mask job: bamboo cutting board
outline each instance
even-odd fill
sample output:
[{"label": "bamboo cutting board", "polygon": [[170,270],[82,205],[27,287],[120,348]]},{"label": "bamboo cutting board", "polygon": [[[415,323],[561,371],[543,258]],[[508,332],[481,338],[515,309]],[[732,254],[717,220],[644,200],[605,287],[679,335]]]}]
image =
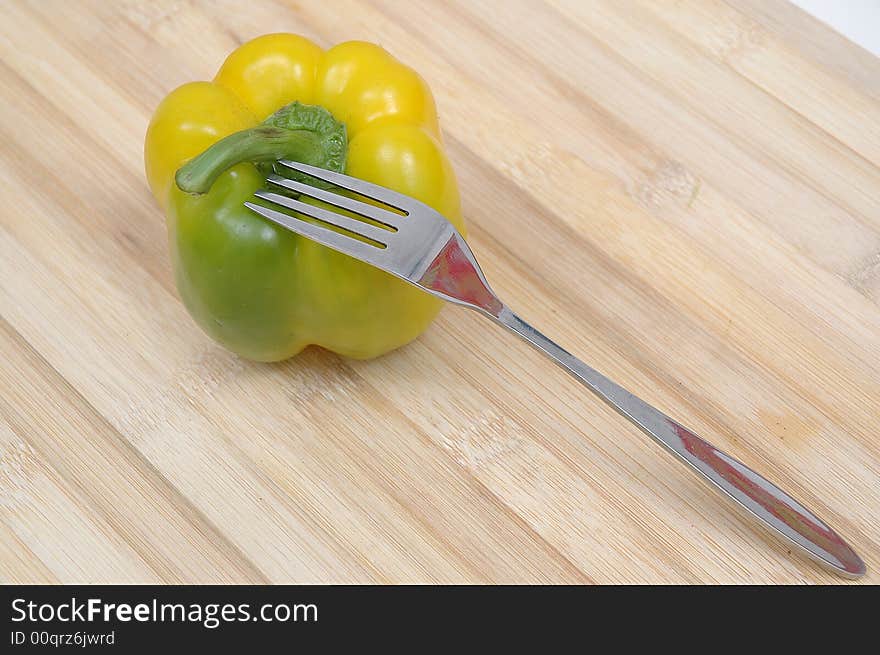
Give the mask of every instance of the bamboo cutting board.
[{"label": "bamboo cutting board", "polygon": [[209,341],[191,322],[173,288],[162,215],[149,196],[142,170],[142,141],[151,112],[166,92],[188,80],[209,79],[234,46],[261,33],[292,30],[327,46],[353,37],[377,42],[422,73],[434,90],[449,151],[459,177],[472,245],[497,291],[509,304],[574,353],[793,493],[841,532],[867,561],[867,582],[880,582],[880,61],[788,4],[758,0],[439,2],[368,1],[289,2],[59,1],[0,3],[0,348],[0,577],[5,582],[784,582],[838,581],[768,536],[555,366],[475,314],[450,306],[417,342],[374,362],[353,362],[313,348],[278,366],[244,362]]}]

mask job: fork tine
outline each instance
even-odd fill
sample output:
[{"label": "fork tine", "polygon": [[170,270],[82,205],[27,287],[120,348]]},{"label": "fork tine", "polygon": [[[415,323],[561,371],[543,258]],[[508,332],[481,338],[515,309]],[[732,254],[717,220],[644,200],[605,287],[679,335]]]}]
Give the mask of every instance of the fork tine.
[{"label": "fork tine", "polygon": [[267,179],[268,182],[319,200],[340,208],[347,210],[385,225],[395,231],[399,230],[399,222],[402,217],[398,214],[333,192],[325,190],[291,179],[271,174]]},{"label": "fork tine", "polygon": [[346,175],[290,160],[281,160],[276,163],[297,171],[381,202],[395,208],[408,213],[424,204],[410,197],[382,186],[367,182],[363,180]]},{"label": "fork tine", "polygon": [[379,267],[383,267],[385,250],[363,242],[351,237],[334,231],[328,227],[307,222],[279,211],[249,202],[244,202],[245,206],[261,216],[291,231],[315,242],[347,255]]},{"label": "fork tine", "polygon": [[259,190],[254,193],[255,196],[273,203],[287,208],[315,219],[378,243],[387,247],[390,238],[395,233],[359,220],[348,217],[338,213],[285,196],[265,190]]}]

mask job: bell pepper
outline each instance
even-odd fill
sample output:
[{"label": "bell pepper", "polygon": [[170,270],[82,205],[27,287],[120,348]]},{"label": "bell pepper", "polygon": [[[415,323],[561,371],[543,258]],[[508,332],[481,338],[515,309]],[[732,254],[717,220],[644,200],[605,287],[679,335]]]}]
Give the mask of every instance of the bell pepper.
[{"label": "bell pepper", "polygon": [[307,39],[293,34],[270,34],[245,43],[229,55],[212,82],[192,82],[175,89],[160,103],[149,125],[144,147],[146,174],[151,191],[165,212],[176,284],[184,304],[199,326],[220,344],[246,358],[263,361],[282,361],[312,343],[348,357],[363,359],[378,356],[411,341],[423,332],[439,311],[442,302],[395,277],[282,229],[242,206],[265,182],[275,160],[291,159],[342,172],[411,195],[437,210],[463,231],[457,182],[442,145],[434,100],[425,80],[377,45],[355,41],[342,43],[324,51]]}]

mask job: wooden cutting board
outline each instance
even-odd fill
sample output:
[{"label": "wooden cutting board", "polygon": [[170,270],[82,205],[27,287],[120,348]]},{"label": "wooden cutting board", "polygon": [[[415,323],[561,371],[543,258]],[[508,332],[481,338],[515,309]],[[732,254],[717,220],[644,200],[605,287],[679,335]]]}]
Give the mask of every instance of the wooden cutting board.
[{"label": "wooden cutting board", "polygon": [[270,31],[300,32],[325,46],[353,38],[376,41],[421,72],[435,91],[448,148],[458,174],[474,250],[502,298],[567,348],[793,493],[841,532],[867,561],[869,583],[880,580],[880,61],[788,4],[758,0],[483,2],[147,2],[56,2],[0,3],[0,361],[0,576],[3,582],[783,582],[834,582],[836,578],[776,542],[547,360],[473,313],[450,306],[419,341],[374,362],[353,362],[314,348],[278,366],[248,363],[222,350],[197,329],[177,298],[170,270],[164,222],[143,181],[142,142],[149,116],[164,94],[185,81],[210,78],[229,51],[245,40]]}]

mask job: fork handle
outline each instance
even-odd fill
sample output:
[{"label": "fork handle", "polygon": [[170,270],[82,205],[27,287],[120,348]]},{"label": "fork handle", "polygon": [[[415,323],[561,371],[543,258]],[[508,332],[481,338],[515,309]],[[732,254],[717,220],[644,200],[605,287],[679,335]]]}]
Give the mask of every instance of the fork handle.
[{"label": "fork handle", "polygon": [[661,412],[615,383],[571,354],[527,323],[503,305],[498,312],[489,315],[499,323],[521,337],[556,362],[602,399],[764,524],[821,563],[847,577],[858,577],[864,574],[865,566],[861,559],[834,530],[782,490],[740,462],[715,447]]}]

